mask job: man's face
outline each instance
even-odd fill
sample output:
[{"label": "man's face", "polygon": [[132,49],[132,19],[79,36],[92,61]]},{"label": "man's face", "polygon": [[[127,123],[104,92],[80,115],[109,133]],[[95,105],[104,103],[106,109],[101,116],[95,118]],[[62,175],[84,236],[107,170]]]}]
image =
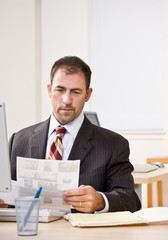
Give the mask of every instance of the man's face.
[{"label": "man's face", "polygon": [[73,74],[66,74],[65,69],[59,69],[55,74],[53,80],[52,87],[49,83],[47,87],[48,89],[48,93],[51,100],[53,110],[53,114],[60,124],[64,125],[71,122],[72,121],[78,117],[82,110],[84,106],[85,102],[87,102],[91,96],[92,90],[90,87],[87,91],[86,88],[86,84],[84,74],[80,72]]}]

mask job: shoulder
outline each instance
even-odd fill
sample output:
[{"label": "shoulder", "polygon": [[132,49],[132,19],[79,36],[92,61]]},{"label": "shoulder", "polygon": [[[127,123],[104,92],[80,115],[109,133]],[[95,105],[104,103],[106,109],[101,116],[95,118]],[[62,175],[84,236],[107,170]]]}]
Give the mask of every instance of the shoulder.
[{"label": "shoulder", "polygon": [[108,129],[96,126],[93,125],[93,133],[95,137],[96,140],[97,138],[100,142],[100,139],[108,144],[109,143],[116,146],[118,145],[125,144],[123,145],[128,145],[128,140],[123,137],[123,136],[118,133]]},{"label": "shoulder", "polygon": [[13,139],[14,137],[21,140],[24,138],[25,140],[25,138],[29,138],[34,134],[39,131],[44,131],[46,129],[47,132],[48,130],[50,119],[50,118],[42,122],[29,126],[20,130],[12,135],[10,140],[10,142],[12,138]]},{"label": "shoulder", "polygon": [[107,138],[112,138],[121,139],[125,139],[123,136],[118,133],[108,129],[102,127],[96,126],[93,125],[94,133],[95,134],[97,135],[98,134],[105,136]]},{"label": "shoulder", "polygon": [[83,125],[86,132],[88,128],[88,132],[89,132],[89,128],[92,136],[95,140],[102,142],[102,141],[105,142],[113,144],[122,143],[128,144],[128,140],[123,137],[123,136],[118,133],[108,129],[101,127],[97,126],[93,124],[87,119],[85,119]]}]

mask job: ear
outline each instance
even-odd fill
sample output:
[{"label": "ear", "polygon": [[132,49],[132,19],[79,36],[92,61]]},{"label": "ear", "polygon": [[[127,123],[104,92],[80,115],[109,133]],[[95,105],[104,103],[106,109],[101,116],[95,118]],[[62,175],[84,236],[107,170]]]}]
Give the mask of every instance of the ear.
[{"label": "ear", "polygon": [[92,93],[92,90],[94,89],[90,88],[89,88],[86,93],[85,99],[85,103],[86,102],[89,100]]},{"label": "ear", "polygon": [[48,84],[47,86],[48,94],[49,98],[51,98],[51,84]]}]

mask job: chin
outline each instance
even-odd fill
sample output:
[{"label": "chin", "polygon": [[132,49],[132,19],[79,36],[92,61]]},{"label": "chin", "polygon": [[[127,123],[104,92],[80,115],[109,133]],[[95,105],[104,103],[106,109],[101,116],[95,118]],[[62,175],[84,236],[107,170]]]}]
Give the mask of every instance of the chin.
[{"label": "chin", "polygon": [[59,120],[60,123],[65,125],[66,124],[70,123],[71,122],[76,118],[74,117],[61,117]]}]

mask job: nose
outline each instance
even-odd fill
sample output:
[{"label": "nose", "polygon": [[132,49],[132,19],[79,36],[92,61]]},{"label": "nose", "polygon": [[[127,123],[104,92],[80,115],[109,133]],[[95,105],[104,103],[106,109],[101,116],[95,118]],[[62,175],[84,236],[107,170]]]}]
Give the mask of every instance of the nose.
[{"label": "nose", "polygon": [[68,92],[66,92],[63,96],[63,102],[66,106],[67,105],[71,104],[72,100],[71,98],[71,94]]}]

